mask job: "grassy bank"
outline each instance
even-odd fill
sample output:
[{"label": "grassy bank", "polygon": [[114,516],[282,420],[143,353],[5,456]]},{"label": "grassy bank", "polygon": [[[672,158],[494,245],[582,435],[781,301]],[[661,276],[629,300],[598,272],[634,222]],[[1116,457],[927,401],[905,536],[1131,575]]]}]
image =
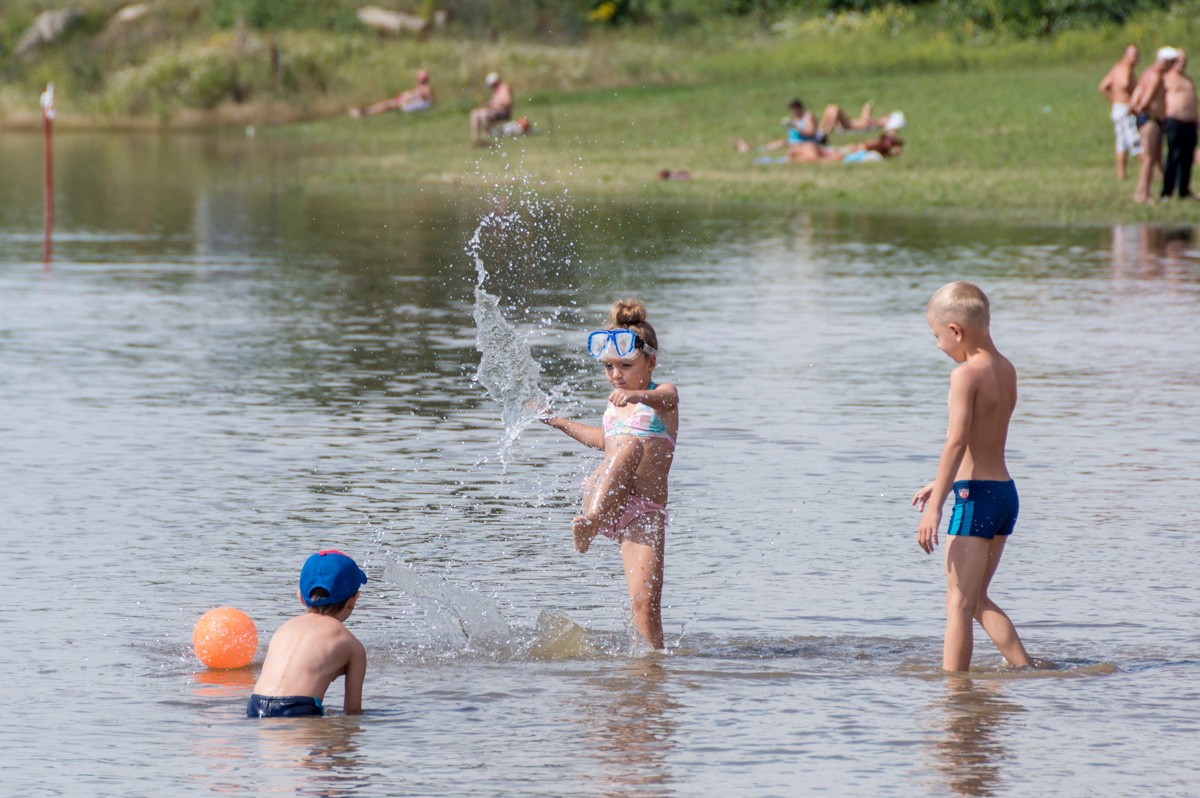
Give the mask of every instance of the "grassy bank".
[{"label": "grassy bank", "polygon": [[[448,184],[486,188],[514,175],[575,192],[630,195],[678,200],[750,202],[777,207],[804,206],[877,209],[908,213],[955,213],[1034,222],[1104,223],[1125,220],[1193,221],[1200,218],[1200,203],[1145,207],[1131,204],[1132,180],[1118,185],[1113,176],[1111,126],[1094,86],[1107,63],[1095,61],[1077,65],[1010,69],[1001,81],[988,71],[963,70],[912,75],[733,81],[703,85],[539,93],[524,99],[517,109],[537,124],[540,134],[481,151],[467,144],[466,104],[446,106],[414,116],[387,115],[364,120],[341,118],[276,128],[267,135],[318,141],[329,154],[313,159],[300,179],[315,188],[352,191],[361,186],[379,184]],[[835,100],[852,107],[872,98],[879,110],[903,109],[908,118],[905,153],[897,159],[873,164],[757,164],[755,155],[735,152],[734,143],[739,136],[758,143],[778,136],[786,99],[801,91],[809,102]],[[692,180],[661,182],[655,177],[660,169],[690,170]]]},{"label": "grassy bank", "polygon": [[[618,193],[674,199],[972,214],[1036,221],[1193,220],[1198,212],[1190,206],[1140,208],[1129,203],[1133,185],[1113,180],[1111,130],[1095,84],[1128,40],[1150,51],[1162,42],[1200,46],[1200,25],[1195,14],[1156,12],[1133,17],[1123,24],[1064,31],[1052,37],[1021,38],[930,9],[920,14],[894,5],[863,14],[779,16],[768,26],[752,19],[698,18],[675,29],[667,22],[624,29],[591,28],[575,42],[435,35],[426,40],[384,39],[352,30],[187,30],[184,6],[167,5],[135,26],[102,26],[75,34],[18,66],[5,62],[10,80],[0,85],[0,120],[7,125],[37,125],[36,94],[51,79],[59,86],[60,125],[81,127],[257,125],[260,135],[316,140],[327,155],[312,160],[298,179],[315,187],[351,190],[366,183],[487,185],[514,173],[579,192]],[[868,99],[882,112],[901,108],[909,118],[904,155],[876,164],[763,165],[733,149],[738,137],[757,143],[779,137],[787,99],[799,95],[815,109],[835,101],[853,112]],[[482,75],[499,67],[518,91],[518,111],[536,123],[539,134],[483,152],[468,145],[466,112],[483,99]],[[352,120],[343,115],[345,107],[385,97],[407,85],[417,67],[430,68],[440,99],[435,111]],[[689,170],[692,180],[662,183],[654,178],[660,169]]]}]

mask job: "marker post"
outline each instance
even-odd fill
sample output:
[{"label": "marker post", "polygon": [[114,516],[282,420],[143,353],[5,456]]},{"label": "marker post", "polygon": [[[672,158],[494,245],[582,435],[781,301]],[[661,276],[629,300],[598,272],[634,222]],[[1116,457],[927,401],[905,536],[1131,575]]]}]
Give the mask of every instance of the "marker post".
[{"label": "marker post", "polygon": [[42,110],[44,137],[44,238],[43,261],[46,271],[50,268],[52,253],[52,239],[54,212],[53,181],[52,124],[55,115],[53,83],[49,83],[40,98]]}]

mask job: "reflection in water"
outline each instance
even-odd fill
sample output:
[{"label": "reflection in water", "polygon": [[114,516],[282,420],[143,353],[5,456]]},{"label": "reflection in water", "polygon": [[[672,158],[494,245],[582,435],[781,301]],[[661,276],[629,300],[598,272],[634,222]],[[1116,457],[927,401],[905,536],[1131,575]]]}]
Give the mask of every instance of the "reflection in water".
[{"label": "reflection in water", "polygon": [[1195,245],[1197,228],[1193,226],[1176,226],[1168,227],[1146,224],[1113,226],[1111,252],[1113,277],[1117,279],[1163,279],[1179,283],[1185,280],[1190,270],[1200,267],[1200,254]]},{"label": "reflection in water", "polygon": [[258,721],[258,739],[261,747],[257,753],[257,762],[275,772],[270,783],[279,783],[276,778],[283,774],[295,784],[292,793],[302,795],[340,796],[354,794],[367,788],[370,780],[363,768],[364,760],[360,753],[357,737],[362,731],[361,720],[356,716],[339,716],[328,718],[267,719]]},{"label": "reflection in water", "polygon": [[674,738],[678,726],[672,715],[680,706],[670,698],[666,687],[670,675],[653,658],[597,663],[598,672],[584,680],[581,693],[568,697],[572,719],[584,725],[584,738],[597,764],[594,782],[600,794],[616,796],[660,796],[672,793],[668,756],[676,746]]},{"label": "reflection in water", "polygon": [[959,677],[948,677],[946,681],[944,694],[936,706],[942,716],[939,725],[944,727],[945,733],[935,741],[933,755],[935,766],[945,776],[949,790],[957,796],[988,796],[996,794],[1004,786],[1000,764],[1008,757],[1003,744],[1010,714],[1024,711],[1023,707],[1002,697],[1003,684],[996,681],[980,681]]},{"label": "reflection in water", "polygon": [[[287,784],[286,792],[300,795],[341,796],[360,792],[370,781],[364,770],[357,737],[362,730],[359,716],[336,716],[324,718],[249,719],[244,717],[244,705],[257,678],[257,668],[207,670],[194,673],[194,693],[203,700],[204,710],[200,716],[205,728],[196,734],[197,751],[194,758],[201,766],[197,780],[206,792],[245,795],[248,783]],[[233,728],[226,722],[230,715],[237,718]],[[247,728],[255,734],[248,738],[242,732]],[[214,724],[213,715],[219,715],[223,722]],[[270,774],[253,774],[265,768]],[[252,750],[253,741],[258,743],[258,750]]]},{"label": "reflection in water", "polygon": [[209,700],[215,697],[228,698],[239,694],[246,699],[257,680],[258,670],[255,666],[233,669],[205,669],[193,673],[193,680],[197,686],[193,691],[195,696]]}]

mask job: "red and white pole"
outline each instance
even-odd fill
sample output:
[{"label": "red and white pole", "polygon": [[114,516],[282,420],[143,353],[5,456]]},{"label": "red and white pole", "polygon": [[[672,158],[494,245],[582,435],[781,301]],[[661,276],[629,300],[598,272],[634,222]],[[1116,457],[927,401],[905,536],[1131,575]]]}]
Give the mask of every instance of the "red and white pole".
[{"label": "red and white pole", "polygon": [[55,115],[53,83],[49,83],[40,98],[42,110],[44,137],[44,267],[49,270],[52,254],[52,237],[54,212],[53,181],[52,124]]}]

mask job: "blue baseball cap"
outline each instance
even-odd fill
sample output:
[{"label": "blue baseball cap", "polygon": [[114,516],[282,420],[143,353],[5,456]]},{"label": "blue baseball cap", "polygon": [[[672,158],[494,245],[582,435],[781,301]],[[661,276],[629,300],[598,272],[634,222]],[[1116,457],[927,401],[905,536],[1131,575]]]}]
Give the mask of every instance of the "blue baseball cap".
[{"label": "blue baseball cap", "polygon": [[[324,550],[311,555],[306,561],[301,570],[299,581],[301,597],[308,606],[325,606],[339,603],[358,593],[360,586],[368,581],[366,574],[359,567],[352,558],[336,550]],[[311,591],[316,588],[321,588],[328,592],[328,597],[310,600]]]}]

